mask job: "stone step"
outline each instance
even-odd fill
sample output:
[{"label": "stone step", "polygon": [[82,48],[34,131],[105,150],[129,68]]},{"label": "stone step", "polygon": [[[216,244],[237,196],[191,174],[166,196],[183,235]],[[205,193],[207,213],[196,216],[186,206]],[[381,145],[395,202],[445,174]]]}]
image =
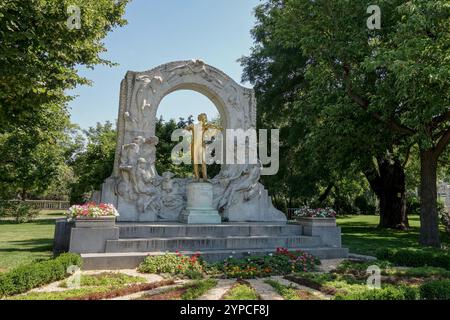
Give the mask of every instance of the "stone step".
[{"label": "stone step", "polygon": [[[81,254],[83,261],[83,270],[112,270],[133,269],[138,267],[140,263],[142,263],[147,256],[154,255],[162,255],[166,252],[129,252],[125,253],[107,253],[85,254]],[[231,256],[238,258],[242,258],[250,255],[265,255],[276,252],[276,248],[268,248],[270,249],[226,250],[222,250],[200,251],[199,252],[206,261],[213,262],[222,261]],[[289,250],[294,251],[299,250],[308,252],[320,259],[330,259],[347,258],[349,253],[348,248],[339,248],[320,247],[316,248],[292,248]],[[193,251],[182,251],[181,253],[188,256],[197,253]]]},{"label": "stone step", "polygon": [[212,225],[193,225],[171,224],[119,224],[120,234],[120,239],[151,238],[162,238],[185,237],[218,237],[239,236],[243,237],[256,236],[302,236],[302,225],[271,224],[234,224]]},{"label": "stone step", "polygon": [[227,237],[223,238],[215,237],[189,237],[167,238],[137,239],[130,239],[108,240],[106,244],[106,253],[131,252],[173,251],[194,250],[200,251],[203,250],[239,250],[273,248],[283,247],[286,248],[300,248],[305,247],[312,248],[321,246],[321,237],[293,236],[284,236],[280,237],[264,236],[248,236],[246,237]]}]

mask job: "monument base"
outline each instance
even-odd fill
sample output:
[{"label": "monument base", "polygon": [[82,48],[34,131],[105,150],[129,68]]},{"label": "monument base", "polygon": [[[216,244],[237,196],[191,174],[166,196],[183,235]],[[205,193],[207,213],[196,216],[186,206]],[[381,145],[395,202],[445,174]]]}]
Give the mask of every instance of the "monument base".
[{"label": "monument base", "polygon": [[212,210],[197,210],[193,209],[191,210],[187,210],[183,212],[180,218],[180,222],[187,224],[221,224],[221,217],[218,213],[218,211]]},{"label": "monument base", "polygon": [[208,183],[192,183],[187,186],[187,207],[185,211],[181,214],[180,219],[181,223],[192,224],[221,224],[222,219],[217,210],[214,209],[213,204],[213,188],[212,184]]}]

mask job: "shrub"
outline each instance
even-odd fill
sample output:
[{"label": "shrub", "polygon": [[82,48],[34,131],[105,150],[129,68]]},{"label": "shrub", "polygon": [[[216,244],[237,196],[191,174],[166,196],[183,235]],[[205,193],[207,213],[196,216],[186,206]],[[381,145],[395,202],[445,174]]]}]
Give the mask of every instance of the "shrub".
[{"label": "shrub", "polygon": [[393,265],[387,261],[371,261],[367,262],[359,261],[345,260],[339,264],[335,270],[336,273],[345,274],[352,274],[358,276],[362,275],[362,276],[366,277],[368,268],[372,266],[377,266],[381,269],[388,269]]},{"label": "shrub", "polygon": [[396,287],[392,286],[387,286],[380,289],[369,289],[359,290],[355,292],[339,293],[335,296],[335,300],[417,300],[419,297],[419,292],[417,288],[410,287],[406,286],[400,286]]},{"label": "shrub", "polygon": [[396,249],[385,248],[377,250],[376,255],[378,259],[382,260],[386,260],[400,266],[415,267],[422,267],[427,266],[443,268],[449,270],[450,270],[450,254],[445,251],[434,249]]},{"label": "shrub", "polygon": [[73,266],[77,266],[81,267],[82,263],[80,256],[75,254],[64,254],[54,259],[24,265],[5,273],[0,274],[0,297],[8,296],[23,293],[35,288],[48,284],[52,282],[61,280],[69,276],[67,272],[68,267]]},{"label": "shrub", "polygon": [[450,278],[450,271],[442,268],[432,267],[419,267],[415,268],[403,269],[399,269],[393,268],[385,271],[386,275],[392,275],[402,277],[407,277],[430,278],[430,277],[437,278]]},{"label": "shrub", "polygon": [[420,289],[420,293],[421,299],[428,300],[450,300],[450,280],[438,280],[436,281],[431,281],[421,285]]},{"label": "shrub", "polygon": [[168,254],[163,255],[159,256],[151,256],[147,257],[143,263],[139,266],[139,271],[143,273],[148,273],[163,274],[165,273],[175,275],[183,275],[188,277],[192,279],[198,279],[203,277],[204,268],[204,264],[200,257],[199,253],[191,257],[184,256],[180,253],[172,254]]},{"label": "shrub", "polygon": [[34,209],[31,205],[25,202],[19,201],[0,201],[0,217],[13,217],[17,223],[23,223],[28,222],[32,220],[39,214],[39,210]]}]

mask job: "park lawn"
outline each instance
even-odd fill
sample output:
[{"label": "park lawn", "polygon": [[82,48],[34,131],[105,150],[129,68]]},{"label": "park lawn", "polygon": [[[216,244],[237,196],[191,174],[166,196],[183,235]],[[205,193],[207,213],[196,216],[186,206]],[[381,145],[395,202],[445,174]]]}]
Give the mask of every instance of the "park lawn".
[{"label": "park lawn", "polygon": [[[343,246],[349,248],[351,253],[374,255],[377,249],[382,248],[407,248],[418,247],[419,236],[420,216],[409,216],[410,230],[406,231],[386,230],[381,230],[377,229],[379,221],[379,216],[348,216],[346,217],[338,217],[337,222],[342,229],[342,236]],[[447,248],[450,244],[449,236],[445,232],[443,226],[441,229],[441,241]]]},{"label": "park lawn", "polygon": [[40,210],[38,218],[41,219],[52,219],[65,218],[66,216],[66,212],[63,210]]},{"label": "park lawn", "polygon": [[8,221],[0,221],[0,272],[10,269],[22,264],[31,262],[37,259],[46,259],[52,257],[52,250],[55,224],[55,220],[40,220],[29,223],[19,224]]}]

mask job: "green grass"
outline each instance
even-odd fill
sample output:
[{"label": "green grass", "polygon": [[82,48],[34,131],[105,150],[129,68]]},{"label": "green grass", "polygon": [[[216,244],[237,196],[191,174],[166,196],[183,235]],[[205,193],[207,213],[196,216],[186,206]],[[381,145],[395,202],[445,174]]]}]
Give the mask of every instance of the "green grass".
[{"label": "green grass", "polygon": [[[410,216],[409,219],[411,228],[407,231],[387,230],[376,229],[379,223],[379,216],[349,216],[347,217],[339,217],[337,220],[339,226],[342,227],[342,234],[343,246],[349,248],[352,253],[371,255],[375,255],[375,251],[380,248],[419,248],[419,229],[420,221],[418,216]],[[442,226],[441,239],[442,243],[449,247],[450,241],[449,237],[445,232]]]},{"label": "green grass", "polygon": [[[82,275],[80,283],[82,287],[90,287],[107,286],[112,287],[126,285],[128,284],[145,283],[146,279],[142,277],[132,276],[126,274],[120,273],[111,273],[103,273],[96,275]],[[67,281],[65,281],[60,284],[60,287],[65,288],[68,286]]]},{"label": "green grass", "polygon": [[182,299],[183,300],[195,300],[202,296],[205,293],[211,289],[217,286],[218,282],[217,280],[213,279],[207,279],[209,280],[197,281],[192,285],[186,287],[187,291],[183,294]]},{"label": "green grass", "polygon": [[41,210],[38,216],[39,219],[50,219],[65,218],[66,216],[66,212],[63,210]]},{"label": "green grass", "polygon": [[300,300],[300,298],[298,294],[296,289],[292,286],[283,285],[276,281],[272,280],[266,280],[265,283],[266,283],[273,287],[278,294],[282,296],[285,300]]},{"label": "green grass", "polygon": [[9,300],[63,300],[71,298],[77,298],[85,296],[89,294],[109,292],[113,287],[87,287],[85,288],[75,289],[63,291],[53,292],[34,292],[23,295],[16,296],[6,299]]},{"label": "green grass", "polygon": [[22,264],[31,262],[37,259],[49,259],[52,255],[52,251],[55,223],[53,220],[41,220],[29,223],[21,224],[16,224],[10,221],[0,221],[0,272],[8,270]]},{"label": "green grass", "polygon": [[238,284],[229,290],[224,298],[224,300],[247,300],[245,301],[259,300],[260,298],[256,291],[251,287],[245,284]]}]

